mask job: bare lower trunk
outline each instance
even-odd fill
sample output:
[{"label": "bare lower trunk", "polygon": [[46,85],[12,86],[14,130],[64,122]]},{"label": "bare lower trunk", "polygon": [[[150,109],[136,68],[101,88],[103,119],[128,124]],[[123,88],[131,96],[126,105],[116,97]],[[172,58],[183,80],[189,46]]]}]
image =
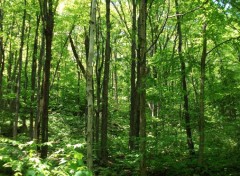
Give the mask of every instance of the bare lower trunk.
[{"label": "bare lower trunk", "polygon": [[106,39],[105,58],[103,85],[102,102],[102,121],[101,140],[101,158],[103,163],[106,164],[107,162],[108,157],[107,146],[107,135],[108,111],[108,90],[109,76],[110,58],[111,51],[110,46],[110,0],[106,0],[106,25],[107,29],[106,34]]},{"label": "bare lower trunk", "polygon": [[41,145],[41,158],[45,158],[47,157],[48,149],[48,145],[45,144],[48,142],[48,111],[49,99],[50,79],[50,69],[52,57],[52,41],[53,37],[54,19],[53,4],[52,0],[44,0],[42,8],[43,14],[43,18],[44,30],[46,42],[46,58],[44,68],[43,87],[42,111],[41,136],[41,143],[45,145]]},{"label": "bare lower trunk", "polygon": [[86,76],[87,80],[87,102],[88,106],[87,123],[87,165],[90,170],[94,169],[93,168],[93,119],[94,115],[93,110],[93,69],[92,64],[93,66],[94,51],[94,47],[95,41],[94,36],[95,36],[96,16],[96,0],[92,0],[91,9],[91,13],[90,22],[91,20],[90,26],[89,49],[89,53],[87,48],[86,51],[88,53],[87,60],[87,72]]},{"label": "bare lower trunk", "polygon": [[[189,100],[188,93],[186,77],[186,68],[184,58],[182,51],[182,37],[181,22],[181,18],[179,15],[175,15],[177,16],[177,30],[179,39],[178,48],[178,54],[180,59],[181,67],[181,77],[183,94],[184,106],[183,105],[184,109],[185,126],[187,137],[187,142],[190,155],[192,155],[195,153],[194,148],[194,144],[192,138],[192,133],[190,123],[189,104],[188,98]],[[176,14],[179,14],[178,7],[178,0],[175,0],[176,10]]]},{"label": "bare lower trunk", "polygon": [[[18,70],[17,84],[16,101],[16,112],[14,121],[13,126],[13,138],[16,139],[17,135],[18,122],[19,118],[20,101],[21,85],[21,81],[22,65],[22,56],[24,43],[25,27],[26,12],[26,8],[25,7],[24,9],[24,13],[22,21],[21,38],[20,49],[19,49]],[[24,2],[24,6],[26,7],[26,0]]]},{"label": "bare lower trunk", "polygon": [[200,86],[200,95],[199,99],[200,99],[199,107],[200,111],[199,124],[199,155],[198,162],[200,166],[202,166],[204,162],[204,156],[205,130],[204,125],[205,127],[204,106],[204,97],[205,79],[205,70],[206,64],[207,50],[207,46],[206,29],[207,25],[206,22],[203,26],[203,47],[201,59],[201,69]]},{"label": "bare lower trunk", "polygon": [[139,48],[139,65],[140,69],[139,82],[139,92],[140,99],[139,104],[140,130],[140,141],[139,145],[140,153],[140,175],[142,176],[146,176],[146,111],[145,113],[146,105],[146,28],[147,4],[147,0],[141,0],[140,2],[140,6],[139,15],[140,13],[139,20],[139,32],[138,36]]},{"label": "bare lower trunk", "polygon": [[[4,53],[3,42],[3,38],[1,34],[0,41],[0,107],[4,106],[3,105],[2,98],[2,91],[3,87],[2,85],[4,66]],[[3,10],[1,6],[0,8],[0,31],[2,34],[3,30]]]},{"label": "bare lower trunk", "polygon": [[31,91],[32,91],[31,95],[31,99],[30,116],[30,139],[32,140],[34,136],[33,131],[34,131],[33,127],[34,111],[35,113],[34,109],[35,109],[33,105],[35,100],[35,92],[36,78],[36,74],[37,62],[36,64],[37,59],[37,55],[38,41],[38,31],[39,27],[40,19],[39,15],[37,15],[37,25],[35,33],[34,44],[32,60],[32,64],[31,77]]},{"label": "bare lower trunk", "polygon": [[131,53],[131,96],[130,115],[130,125],[129,142],[129,146],[130,150],[136,149],[136,137],[139,136],[135,133],[137,133],[137,129],[135,128],[137,116],[137,101],[136,97],[137,93],[136,88],[136,49],[136,34],[137,30],[136,21],[136,9],[137,3],[136,5],[136,0],[132,0],[133,7],[132,26],[132,33],[131,40],[132,38]]}]

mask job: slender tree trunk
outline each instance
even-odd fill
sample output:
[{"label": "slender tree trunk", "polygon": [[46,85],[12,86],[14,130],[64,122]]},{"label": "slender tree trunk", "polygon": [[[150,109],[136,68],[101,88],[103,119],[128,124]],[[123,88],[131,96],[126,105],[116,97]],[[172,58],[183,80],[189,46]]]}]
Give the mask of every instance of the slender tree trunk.
[{"label": "slender tree trunk", "polygon": [[110,40],[110,0],[106,0],[106,25],[107,29],[106,34],[106,42],[105,55],[104,72],[103,85],[102,104],[102,121],[101,140],[101,157],[103,164],[106,164],[107,162],[108,157],[107,146],[107,132],[108,114],[108,91],[109,75],[110,59],[111,55]]},{"label": "slender tree trunk", "polygon": [[145,110],[146,106],[146,27],[147,7],[147,0],[142,0],[140,1],[139,20],[139,32],[138,36],[139,54],[140,57],[138,58],[139,60],[140,73],[139,78],[140,76],[139,83],[139,91],[138,89],[140,96],[140,115],[140,141],[139,146],[141,158],[140,156],[140,175],[142,176],[146,176],[146,114]]},{"label": "slender tree trunk", "polygon": [[104,47],[102,43],[102,51],[100,51],[101,47],[100,42],[100,18],[99,16],[98,21],[96,36],[97,50],[96,68],[95,70],[96,74],[96,81],[97,85],[96,89],[97,105],[95,127],[95,134],[96,148],[96,152],[98,159],[100,156],[99,144],[100,130],[100,125],[101,107],[101,76],[103,65],[103,63],[104,55],[102,54],[103,57],[101,57],[101,52],[104,53]]},{"label": "slender tree trunk", "polygon": [[[18,122],[19,118],[20,101],[21,85],[21,81],[22,65],[22,59],[24,43],[25,28],[26,14],[26,8],[25,8],[24,7],[24,12],[22,22],[21,36],[21,40],[19,52],[18,64],[18,73],[17,84],[16,101],[16,112],[14,121],[13,126],[13,138],[16,139],[17,135]],[[27,0],[24,0],[24,6],[26,7],[26,1]]]},{"label": "slender tree trunk", "polygon": [[[17,49],[13,55],[13,60],[14,60],[12,65],[14,66],[13,69],[12,73],[11,74],[10,83],[11,81],[10,85],[11,87],[11,92],[14,94],[16,94],[17,90],[17,86],[16,85],[17,81],[16,76],[18,65],[18,52]],[[16,102],[15,99],[11,99],[10,102],[10,109],[11,113],[13,113],[14,114],[16,106]],[[10,123],[13,124],[13,122]]]},{"label": "slender tree trunk", "polygon": [[[2,96],[3,92],[2,94],[3,85],[2,85],[4,66],[4,54],[3,39],[2,35],[0,37],[0,107],[2,108],[3,103],[2,98]],[[3,31],[3,15],[2,2],[0,2],[0,32],[2,33]]]},{"label": "slender tree trunk", "polygon": [[129,142],[129,146],[130,150],[136,149],[136,137],[138,136],[136,133],[137,131],[135,127],[137,120],[137,104],[136,97],[137,93],[136,88],[136,35],[137,31],[136,20],[136,0],[132,0],[133,11],[132,18],[132,33],[131,40],[132,38],[131,49],[131,96],[130,123],[130,129]]},{"label": "slender tree trunk", "polygon": [[118,107],[118,78],[117,63],[117,55],[116,50],[114,54],[115,61],[113,75],[114,80],[113,78],[114,86],[114,98],[116,103],[116,107]]},{"label": "slender tree trunk", "polygon": [[[14,59],[14,52],[12,46],[12,42],[10,39],[9,44],[9,50],[8,54],[9,53],[7,61],[7,89],[6,94],[11,93],[12,89],[12,83],[16,81],[12,80],[12,74]],[[9,107],[10,111],[12,110],[12,102],[10,98],[9,97],[5,103],[6,105],[4,106]],[[13,25],[15,21],[14,19],[13,19],[11,27],[9,31],[9,34],[11,37],[13,29]]]},{"label": "slender tree trunk", "polygon": [[[52,57],[52,44],[53,34],[54,22],[53,5],[53,1],[51,0],[44,0],[43,5],[42,3],[43,18],[44,30],[46,42],[46,58],[44,68],[43,88],[43,92],[42,111],[42,118],[41,137],[41,143],[44,144],[49,141],[48,140],[48,112],[49,98],[50,78],[50,69]],[[48,147],[47,145],[42,145],[41,150],[41,158],[45,158],[47,157]]]},{"label": "slender tree trunk", "polygon": [[199,107],[200,111],[199,124],[199,135],[200,133],[199,140],[199,155],[198,162],[200,166],[203,166],[204,160],[204,152],[205,134],[205,127],[204,106],[204,97],[205,79],[205,70],[206,66],[207,50],[207,40],[206,33],[207,23],[204,23],[203,28],[203,43],[202,47],[203,47],[202,51],[201,62],[201,69],[200,86],[200,91],[199,102],[200,100]]},{"label": "slender tree trunk", "polygon": [[[6,94],[7,94],[11,92],[11,81],[12,83],[11,78],[12,68],[13,64],[14,54],[12,50],[11,43],[10,41],[9,55],[7,61],[7,89]],[[10,108],[11,101],[8,99],[6,103],[6,107],[9,106]]]},{"label": "slender tree trunk", "polygon": [[181,78],[183,94],[184,106],[183,105],[184,109],[185,126],[187,137],[187,142],[190,155],[192,155],[195,153],[194,148],[194,144],[192,138],[192,133],[190,123],[189,104],[188,98],[189,100],[188,93],[186,77],[186,67],[182,51],[182,36],[181,21],[181,17],[177,14],[179,14],[179,10],[178,0],[175,0],[176,11],[177,21],[177,31],[179,39],[178,46],[178,54],[180,59],[181,67]]},{"label": "slender tree trunk", "polygon": [[[27,37],[26,52],[25,62],[24,71],[24,78],[25,76],[24,85],[24,93],[23,100],[26,105],[27,103],[27,94],[28,90],[27,92],[28,86],[28,66],[29,58],[28,60],[29,56],[29,47],[30,39],[31,27],[28,27],[28,30],[26,30],[26,33],[28,33]],[[22,128],[24,133],[28,132],[27,131],[26,117],[24,116],[22,116]],[[30,18],[28,22],[29,22],[30,25]]]},{"label": "slender tree trunk", "polygon": [[34,136],[34,129],[33,127],[34,111],[35,113],[34,108],[35,110],[33,103],[34,105],[35,99],[35,93],[36,77],[37,59],[38,40],[39,31],[40,17],[37,13],[36,15],[37,20],[36,27],[34,41],[33,51],[32,60],[31,77],[31,98],[30,115],[30,139],[32,140]]},{"label": "slender tree trunk", "polygon": [[[43,94],[42,79],[43,61],[45,59],[43,59],[45,55],[45,41],[44,28],[42,28],[41,37],[41,43],[40,54],[38,62],[37,79],[37,112],[35,120],[34,134],[34,138],[35,138],[37,144],[41,143],[40,142],[40,130],[41,126],[42,112],[42,98]],[[40,148],[38,145],[36,150],[40,152]]]},{"label": "slender tree trunk", "polygon": [[94,39],[96,28],[95,30],[96,26],[96,0],[92,0],[91,7],[90,26],[90,31],[89,36],[90,34],[89,41],[89,51],[87,48],[86,52],[88,52],[87,63],[87,102],[88,106],[87,123],[87,165],[90,170],[94,169],[93,168],[93,121],[94,117],[93,108],[93,65],[94,51],[95,37]]}]

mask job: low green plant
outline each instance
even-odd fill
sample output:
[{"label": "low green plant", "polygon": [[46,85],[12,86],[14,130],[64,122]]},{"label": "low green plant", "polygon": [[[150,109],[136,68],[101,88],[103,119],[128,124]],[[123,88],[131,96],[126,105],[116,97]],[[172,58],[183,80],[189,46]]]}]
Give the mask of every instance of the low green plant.
[{"label": "low green plant", "polygon": [[[60,176],[72,176],[72,175],[76,176],[80,175],[91,176],[92,174],[85,165],[83,161],[83,154],[78,150],[84,146],[81,144],[68,144],[62,148],[58,148],[50,154],[47,159],[41,159],[35,149],[37,144],[32,141],[24,143],[19,142],[5,138],[0,137],[0,142],[0,171],[7,174],[11,173],[11,175],[18,176],[55,176],[53,175]],[[54,145],[50,142],[44,145]]]}]

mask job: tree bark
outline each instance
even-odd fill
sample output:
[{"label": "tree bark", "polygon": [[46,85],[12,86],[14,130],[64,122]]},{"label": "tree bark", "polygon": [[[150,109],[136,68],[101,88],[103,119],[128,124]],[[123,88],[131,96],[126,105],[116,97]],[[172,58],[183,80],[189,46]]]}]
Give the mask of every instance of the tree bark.
[{"label": "tree bark", "polygon": [[[28,79],[28,72],[29,52],[30,35],[31,33],[31,26],[29,26],[26,30],[27,35],[26,52],[25,62],[24,71],[24,84],[23,88],[24,88],[23,100],[26,105],[27,105],[27,101],[28,83],[29,82]],[[22,130],[25,134],[27,131],[26,117],[22,116]],[[30,19],[29,17],[28,23],[30,24]]]},{"label": "tree bark", "polygon": [[117,62],[117,55],[116,50],[114,54],[115,61],[113,73],[113,83],[114,87],[113,85],[114,89],[114,97],[116,104],[117,108],[119,104],[118,103],[118,77]]},{"label": "tree bark", "polygon": [[190,155],[192,155],[195,153],[194,148],[194,144],[192,138],[192,133],[190,123],[189,104],[188,98],[189,100],[188,94],[186,72],[186,67],[183,55],[182,48],[182,44],[183,40],[182,37],[181,20],[181,16],[177,15],[179,14],[179,7],[178,0],[175,0],[176,11],[177,23],[177,31],[179,39],[178,46],[178,54],[180,59],[181,67],[181,78],[183,94],[184,106],[184,110],[185,126],[187,138],[187,142],[188,148]]},{"label": "tree bark", "polygon": [[[43,61],[45,60],[43,59],[45,55],[45,40],[44,29],[42,26],[41,39],[41,43],[40,54],[38,62],[37,75],[37,113],[35,121],[34,130],[34,137],[36,141],[37,144],[41,143],[40,142],[40,131],[42,115],[42,99],[43,93],[42,88],[43,90],[42,83]],[[40,148],[38,145],[36,150],[40,152]]]},{"label": "tree bark", "polygon": [[49,146],[45,144],[48,142],[48,112],[49,98],[50,78],[50,69],[52,57],[52,44],[53,34],[54,22],[53,1],[51,0],[44,0],[43,4],[42,5],[44,32],[46,41],[46,56],[44,68],[43,87],[42,111],[42,115],[41,138],[41,144],[42,142],[41,151],[41,158],[45,158],[47,157],[48,147]]},{"label": "tree bark", "polygon": [[206,31],[207,25],[206,21],[203,25],[203,42],[202,47],[203,47],[202,51],[201,62],[201,71],[200,82],[200,86],[199,107],[200,111],[199,124],[199,153],[198,164],[201,166],[203,166],[204,160],[204,156],[205,130],[205,123],[204,110],[205,112],[204,103],[204,98],[205,80],[205,70],[206,66],[207,50],[207,42]]},{"label": "tree bark", "polygon": [[93,168],[93,115],[94,117],[93,110],[93,67],[94,49],[95,39],[94,39],[96,27],[96,0],[92,0],[91,7],[90,26],[90,31],[89,36],[90,34],[89,45],[89,52],[87,51],[85,52],[88,52],[87,63],[87,72],[86,76],[87,80],[87,102],[88,106],[87,123],[87,165],[90,170],[94,169]]},{"label": "tree bark", "polygon": [[[2,101],[3,103],[2,98],[2,93],[3,85],[2,85],[4,66],[4,54],[3,39],[2,35],[1,34],[0,41],[0,106],[1,108],[3,104]],[[2,34],[3,30],[3,15],[2,2],[0,5],[1,6],[0,9],[0,31]]]},{"label": "tree bark", "polygon": [[99,145],[100,129],[100,125],[101,109],[101,77],[103,65],[104,55],[104,46],[103,41],[101,46],[100,44],[100,39],[101,35],[100,30],[101,30],[100,28],[101,24],[100,17],[98,17],[98,22],[96,36],[97,50],[96,67],[95,71],[96,73],[96,81],[97,85],[96,89],[97,105],[96,115],[95,122],[95,133],[96,151],[97,157],[100,158],[100,152],[99,148],[100,144]]},{"label": "tree bark", "polygon": [[36,78],[37,58],[38,43],[39,27],[40,21],[40,17],[37,13],[36,15],[36,19],[37,18],[35,34],[34,41],[33,52],[32,59],[31,76],[31,97],[30,114],[30,131],[29,129],[30,135],[30,139],[32,140],[34,136],[33,122],[34,116],[34,109],[35,109],[33,105],[35,101],[35,92]]},{"label": "tree bark", "polygon": [[145,176],[146,174],[146,114],[145,110],[146,106],[146,27],[147,7],[147,0],[142,0],[140,1],[139,18],[139,32],[138,36],[139,54],[140,57],[138,58],[139,60],[140,73],[139,78],[139,85],[138,89],[140,97],[139,105],[140,109],[139,111],[140,123],[140,141],[139,145],[140,153],[140,174],[141,176]]},{"label": "tree bark", "polygon": [[135,129],[138,115],[137,117],[137,101],[136,94],[137,96],[136,83],[136,35],[137,31],[136,20],[136,9],[137,3],[136,5],[136,0],[132,0],[132,5],[133,7],[132,12],[133,10],[132,19],[132,31],[131,40],[132,38],[131,47],[131,94],[130,121],[130,127],[129,142],[129,146],[130,150],[136,149],[136,137],[138,137],[139,136],[136,128]]},{"label": "tree bark", "polygon": [[[22,65],[22,59],[24,43],[25,28],[26,14],[26,8],[25,8],[24,7],[24,12],[22,21],[21,36],[21,40],[19,52],[18,64],[18,71],[17,84],[16,101],[16,112],[14,121],[13,126],[13,138],[16,139],[17,135],[18,122],[19,118],[20,101],[21,85],[21,81]],[[24,0],[24,6],[26,7],[26,1],[27,0]]]},{"label": "tree bark", "polygon": [[107,26],[106,33],[106,41],[105,54],[104,73],[103,84],[102,103],[102,121],[101,140],[101,157],[103,164],[106,164],[107,162],[108,157],[107,146],[107,132],[108,114],[108,90],[109,76],[110,58],[111,54],[110,41],[110,0],[106,0],[106,28]]}]

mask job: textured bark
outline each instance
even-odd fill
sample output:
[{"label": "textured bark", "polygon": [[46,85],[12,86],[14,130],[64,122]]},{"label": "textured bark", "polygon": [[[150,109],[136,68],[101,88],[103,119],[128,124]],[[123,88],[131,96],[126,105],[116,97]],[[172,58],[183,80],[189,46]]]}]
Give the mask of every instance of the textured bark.
[{"label": "textured bark", "polygon": [[[42,115],[42,98],[43,94],[42,87],[42,78],[43,62],[45,53],[45,37],[43,28],[42,27],[41,38],[41,43],[40,54],[38,62],[37,75],[37,115],[35,120],[34,131],[34,137],[36,141],[37,144],[40,143],[40,131]],[[36,150],[40,152],[40,148],[38,145]]]},{"label": "textured bark", "polygon": [[139,66],[140,70],[139,81],[139,99],[139,105],[140,109],[139,111],[140,125],[139,123],[140,129],[140,141],[139,145],[140,155],[140,175],[142,176],[146,176],[146,111],[145,113],[146,105],[146,26],[147,6],[147,0],[142,0],[140,1],[139,18],[139,32],[138,36],[139,54]]},{"label": "textured bark", "polygon": [[181,16],[177,15],[179,12],[178,7],[179,9],[178,0],[175,0],[176,11],[177,23],[177,31],[179,39],[178,46],[178,54],[180,59],[181,67],[181,78],[183,94],[184,106],[183,105],[184,110],[185,126],[187,137],[187,142],[188,148],[190,155],[193,155],[195,153],[194,148],[194,144],[192,138],[192,133],[190,123],[189,104],[188,98],[189,100],[188,94],[186,72],[186,67],[182,51],[182,37],[181,20]]},{"label": "textured bark", "polygon": [[34,40],[33,53],[32,57],[31,74],[31,100],[30,117],[30,139],[32,140],[34,136],[33,122],[34,116],[34,109],[35,109],[33,105],[35,101],[35,93],[36,77],[37,59],[38,40],[39,31],[40,17],[38,14],[37,14],[36,16],[37,20],[35,34]]},{"label": "textured bark", "polygon": [[107,162],[108,157],[107,146],[108,146],[107,141],[107,135],[108,111],[108,90],[109,76],[110,58],[111,54],[110,43],[110,0],[106,0],[106,42],[105,54],[104,73],[103,84],[102,103],[102,120],[101,139],[101,157],[103,164],[106,164]]},{"label": "textured bark", "polygon": [[[48,112],[49,98],[50,78],[50,69],[52,57],[52,42],[53,36],[54,20],[53,5],[53,1],[51,0],[44,0],[43,4],[42,5],[43,18],[44,30],[46,42],[46,56],[44,68],[43,87],[42,111],[42,115],[41,138],[41,142],[42,144],[46,144],[47,141],[48,143]],[[42,145],[41,150],[41,158],[47,158],[48,146],[46,145]]]},{"label": "textured bark", "polygon": [[94,169],[93,168],[93,115],[94,117],[93,108],[93,65],[94,51],[95,37],[94,39],[95,34],[96,22],[96,0],[92,0],[91,7],[90,25],[90,29],[89,36],[90,34],[89,45],[89,52],[87,51],[85,52],[88,52],[87,65],[87,72],[86,76],[87,80],[87,102],[88,106],[87,121],[87,165],[90,170]]},{"label": "textured bark", "polygon": [[137,120],[137,101],[136,94],[137,96],[136,83],[136,35],[137,31],[136,20],[136,9],[137,3],[136,5],[136,0],[132,0],[132,5],[133,7],[132,12],[133,10],[132,21],[132,29],[131,40],[132,38],[131,47],[131,94],[130,121],[130,127],[129,142],[129,146],[130,150],[136,149],[136,137],[139,137],[138,132],[136,128]]},{"label": "textured bark", "polygon": [[[103,65],[104,54],[104,46],[103,41],[101,46],[100,43],[101,45],[100,40],[101,35],[100,32],[100,18],[99,16],[98,21],[96,36],[97,50],[96,68],[95,70],[96,74],[96,81],[97,85],[96,89],[97,105],[96,115],[95,122],[95,136],[96,148],[96,152],[98,159],[100,156],[100,152],[99,148],[100,144],[99,145],[100,129],[100,125],[101,107],[101,77]],[[102,53],[102,58],[101,56]]]},{"label": "textured bark", "polygon": [[[25,8],[24,7],[24,12],[22,22],[21,35],[21,39],[19,53],[18,64],[18,71],[17,84],[16,101],[16,112],[14,121],[13,126],[13,138],[16,139],[17,135],[17,131],[19,116],[20,101],[21,85],[21,81],[22,65],[22,59],[24,43],[25,28],[26,14],[26,8]],[[26,7],[26,1],[26,0],[24,2],[24,6]]]},{"label": "textured bark", "polygon": [[[28,71],[29,55],[29,45],[30,41],[31,27],[27,27],[26,31],[27,35],[26,52],[25,62],[24,71],[24,84],[23,89],[24,87],[23,100],[26,105],[27,104],[27,100],[28,84],[29,80],[28,79]],[[22,116],[22,127],[21,127],[23,132],[26,133],[27,131],[26,116]],[[30,24],[30,19],[29,17],[28,24]]]},{"label": "textured bark", "polygon": [[204,110],[205,112],[204,103],[204,98],[205,80],[205,70],[206,66],[207,50],[207,41],[206,32],[207,24],[206,22],[203,26],[203,41],[202,48],[201,65],[201,69],[200,86],[199,107],[200,111],[199,124],[199,153],[198,164],[201,166],[203,166],[204,162],[204,155],[205,131],[204,133],[205,127],[205,123]]}]

